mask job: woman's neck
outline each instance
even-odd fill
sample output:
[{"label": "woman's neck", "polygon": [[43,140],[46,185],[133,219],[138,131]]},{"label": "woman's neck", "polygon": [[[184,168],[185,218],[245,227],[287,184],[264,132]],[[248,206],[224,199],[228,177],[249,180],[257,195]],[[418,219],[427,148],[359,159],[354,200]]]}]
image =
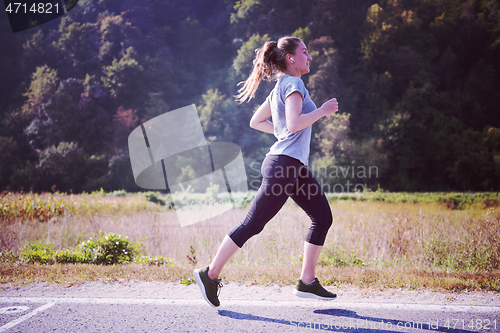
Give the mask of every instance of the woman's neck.
[{"label": "woman's neck", "polygon": [[298,66],[294,70],[293,65],[290,69],[290,67],[283,73],[290,76],[301,77],[300,70],[299,72]]}]

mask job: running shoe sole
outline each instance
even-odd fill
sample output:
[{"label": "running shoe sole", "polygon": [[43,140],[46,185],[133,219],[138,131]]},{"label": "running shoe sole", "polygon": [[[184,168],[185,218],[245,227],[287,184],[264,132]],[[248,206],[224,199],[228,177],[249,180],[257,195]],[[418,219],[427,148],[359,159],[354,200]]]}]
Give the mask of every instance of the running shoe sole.
[{"label": "running shoe sole", "polygon": [[322,286],[317,278],[315,278],[312,283],[308,284],[309,285],[304,284],[301,280],[298,281],[296,286],[293,292],[296,296],[304,298],[323,300],[332,300],[336,299],[337,295],[327,290]]},{"label": "running shoe sole", "polygon": [[304,292],[296,290],[294,290],[293,293],[296,296],[303,298],[315,299],[322,300],[334,300],[337,298],[336,294],[335,297],[325,297],[319,296],[315,294],[308,292]]}]

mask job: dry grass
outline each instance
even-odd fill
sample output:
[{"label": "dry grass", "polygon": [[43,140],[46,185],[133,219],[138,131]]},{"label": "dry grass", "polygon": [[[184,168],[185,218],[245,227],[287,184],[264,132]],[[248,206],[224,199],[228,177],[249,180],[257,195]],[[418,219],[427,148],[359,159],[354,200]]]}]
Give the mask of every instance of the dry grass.
[{"label": "dry grass", "polygon": [[[356,285],[361,287],[451,290],[489,290],[500,291],[500,273],[499,269],[500,251],[500,209],[453,211],[440,204],[425,204],[340,201],[332,204],[334,224],[328,235],[317,272],[318,277],[330,285]],[[100,231],[124,235],[143,244],[145,253],[170,258],[175,265],[158,267],[132,264],[117,266],[70,265],[24,265],[16,263],[0,263],[1,283],[23,284],[43,281],[69,284],[87,281],[113,281],[117,279],[177,281],[191,277],[193,266],[200,267],[210,262],[225,234],[245,216],[247,210],[233,210],[207,221],[181,228],[175,212],[145,209],[122,213],[118,210],[68,215],[53,218],[47,222],[31,221],[20,218],[0,223],[0,249],[15,253],[24,242],[40,240],[53,243],[56,249],[73,247]],[[303,241],[309,227],[309,219],[304,213],[290,201],[266,227],[262,233],[248,241],[229,263],[223,273],[225,280],[248,284],[294,284],[300,273]]]}]

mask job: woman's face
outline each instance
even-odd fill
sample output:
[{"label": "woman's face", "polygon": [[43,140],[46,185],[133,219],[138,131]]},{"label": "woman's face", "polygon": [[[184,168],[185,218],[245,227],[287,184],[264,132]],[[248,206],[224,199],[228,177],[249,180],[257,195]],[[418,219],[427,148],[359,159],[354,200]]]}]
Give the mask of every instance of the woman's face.
[{"label": "woman's face", "polygon": [[299,71],[300,69],[300,74],[310,73],[310,62],[312,59],[308,52],[308,50],[305,44],[301,41],[298,45],[295,51],[295,54],[291,56],[294,60],[296,65],[292,65],[291,68],[297,67],[298,66]]}]

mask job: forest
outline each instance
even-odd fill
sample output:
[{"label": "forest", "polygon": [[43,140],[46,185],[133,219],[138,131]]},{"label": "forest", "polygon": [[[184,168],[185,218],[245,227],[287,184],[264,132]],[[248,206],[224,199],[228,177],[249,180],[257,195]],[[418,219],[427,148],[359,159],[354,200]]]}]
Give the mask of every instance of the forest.
[{"label": "forest", "polygon": [[361,184],[363,189],[412,192],[481,191],[500,191],[500,3],[496,0],[186,0],[79,0],[77,5],[62,17],[33,28],[13,33],[6,13],[0,16],[0,190],[5,191],[62,192],[73,193],[122,190],[139,191],[133,179],[127,144],[128,134],[142,123],[166,112],[191,104],[196,104],[207,142],[233,142],[241,147],[248,172],[254,174],[275,138],[271,135],[255,131],[248,126],[251,116],[274,86],[274,82],[264,82],[252,101],[240,105],[235,99],[239,83],[249,76],[256,49],[266,41],[290,35],[302,38],[308,47],[312,58],[310,74],[301,76],[317,106],[334,97],[339,101],[339,112],[314,124],[310,163],[319,180],[331,189],[336,184]]}]

